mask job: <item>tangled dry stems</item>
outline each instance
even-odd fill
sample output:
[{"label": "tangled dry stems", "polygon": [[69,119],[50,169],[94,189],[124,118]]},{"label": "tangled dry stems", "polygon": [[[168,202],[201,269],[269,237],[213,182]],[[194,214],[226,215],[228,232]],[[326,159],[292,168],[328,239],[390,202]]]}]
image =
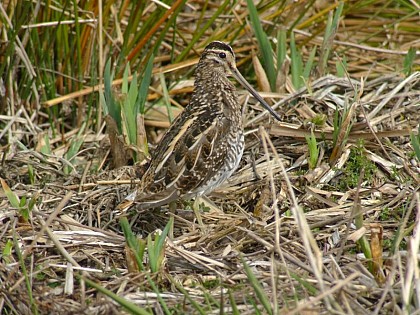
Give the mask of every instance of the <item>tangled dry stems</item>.
[{"label": "tangled dry stems", "polygon": [[[246,150],[239,169],[226,184],[204,201],[205,209],[201,214],[203,227],[196,221],[194,215],[181,204],[177,213],[170,213],[167,208],[138,212],[134,208],[128,215],[134,232],[143,237],[165,226],[171,214],[175,217],[173,237],[166,242],[164,267],[160,273],[151,275],[160,288],[160,295],[170,307],[186,313],[194,312],[195,308],[176,287],[175,283],[182,285],[192,299],[210,311],[208,296],[219,302],[227,314],[233,309],[226,296],[230,293],[241,313],[252,314],[254,310],[247,300],[253,295],[241,259],[245,260],[275,307],[292,315],[301,312],[327,313],[384,314],[400,310],[406,298],[406,288],[410,269],[418,272],[419,186],[419,164],[410,154],[409,134],[419,122],[419,73],[405,79],[394,75],[362,83],[330,76],[322,78],[312,85],[310,91],[304,89],[280,100],[276,105],[289,104],[283,111],[284,124],[268,123],[266,115],[250,104],[245,112],[246,130]],[[0,174],[19,197],[37,198],[28,223],[21,222],[19,212],[10,206],[6,198],[0,199],[1,249],[9,241],[16,241],[23,254],[38,309],[43,313],[84,312],[91,314],[118,313],[122,310],[102,294],[86,286],[75,275],[82,274],[121,296],[159,312],[158,297],[142,273],[128,274],[124,240],[114,210],[116,205],[133,187],[134,167],[105,171],[99,176],[86,175],[83,167],[75,168],[70,176],[64,175],[64,167],[72,164],[57,155],[48,156],[31,149],[24,151],[12,150],[5,158]],[[305,135],[309,134],[308,122],[319,112],[331,118],[337,105],[341,109],[346,103],[354,107],[352,131],[337,160],[331,166],[325,157],[331,152],[332,122],[328,117],[324,125],[317,127],[322,155],[316,168],[308,171]],[[368,270],[368,262],[354,242],[362,235],[371,236],[371,230],[378,225],[383,229],[383,240],[395,239],[397,227],[403,229],[399,240],[418,246],[415,251],[388,248],[383,254],[384,264],[379,268],[384,278],[376,277]],[[0,264],[1,302],[17,313],[30,313],[31,305],[21,292],[27,292],[19,259],[14,255]],[[349,175],[342,171],[363,138],[365,164],[373,162],[376,167],[371,178],[362,178],[356,187],[340,186]],[[87,169],[94,163],[102,164],[107,158],[106,136],[89,134],[77,161]],[[358,230],[352,222],[360,212],[364,217],[363,227]],[[35,184],[30,184],[28,167],[36,176]],[[24,124],[29,116],[17,116],[14,121]]]}]

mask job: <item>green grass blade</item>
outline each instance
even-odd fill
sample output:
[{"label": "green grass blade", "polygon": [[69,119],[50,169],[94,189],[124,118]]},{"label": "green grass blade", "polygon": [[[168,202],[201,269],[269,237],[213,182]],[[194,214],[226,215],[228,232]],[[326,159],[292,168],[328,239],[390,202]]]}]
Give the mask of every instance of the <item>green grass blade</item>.
[{"label": "green grass blade", "polygon": [[308,290],[311,295],[316,296],[318,293],[318,291],[316,287],[314,286],[309,282],[304,279],[296,273],[289,271],[291,277],[301,284],[306,290]]},{"label": "green grass blade", "polygon": [[20,200],[18,196],[12,191],[6,182],[1,177],[0,179],[0,183],[1,181],[2,188],[12,207],[19,209],[20,205]]},{"label": "green grass blade", "polygon": [[284,62],[286,58],[287,50],[287,33],[285,29],[281,28],[278,33],[277,38],[277,70],[280,71],[281,67],[281,66]]},{"label": "green grass blade", "polygon": [[153,64],[154,59],[154,55],[152,54],[149,59],[145,69],[143,73],[143,77],[140,84],[139,93],[136,104],[136,108],[135,112],[137,113],[144,114],[145,112],[145,105],[147,98],[149,88],[152,76]]},{"label": "green grass blade", "polygon": [[300,53],[297,49],[295,41],[294,33],[292,31],[291,36],[290,44],[291,56],[291,67],[292,83],[295,89],[299,89],[300,88],[304,85],[303,76],[303,65],[302,58]]},{"label": "green grass blade", "polygon": [[[160,46],[161,48],[162,41],[166,39],[167,34],[170,27],[174,27],[174,33],[176,30],[175,26],[177,25],[177,18],[179,13],[183,7],[186,2],[186,0],[184,0],[180,2],[180,3],[172,14],[162,30],[162,31],[159,32],[159,35],[155,43],[154,48],[150,50],[148,54],[146,55],[145,60],[149,60],[153,54],[154,55],[156,56],[159,52]],[[186,51],[185,55],[189,53],[187,52]],[[144,64],[145,62],[141,63]]]},{"label": "green grass blade", "polygon": [[270,300],[267,295],[263,288],[249,266],[248,266],[243,257],[241,257],[242,263],[244,267],[245,272],[250,283],[251,284],[258,299],[269,315],[273,314],[273,310],[271,305]]},{"label": "green grass blade", "polygon": [[191,304],[198,313],[199,314],[204,315],[208,314],[200,305],[199,303],[192,298],[189,294],[187,290],[185,290],[178,280],[175,280],[169,273],[167,276],[171,284],[175,286],[184,296]]},{"label": "green grass blade", "polygon": [[129,86],[129,82],[128,78],[130,69],[130,65],[128,62],[124,70],[123,76],[122,80],[123,78],[121,89],[122,94],[128,95]]},{"label": "green grass blade", "polygon": [[309,156],[308,161],[309,167],[310,169],[314,169],[316,166],[318,162],[319,154],[319,149],[318,147],[316,138],[314,134],[313,130],[311,130],[311,135],[309,136],[305,136],[306,141],[308,145],[309,151]]},{"label": "green grass blade", "polygon": [[[30,183],[33,185],[35,184],[35,178],[36,180],[35,171],[33,165],[29,164],[28,165],[28,175]],[[42,153],[42,148],[41,151]]]},{"label": "green grass blade", "polygon": [[259,308],[259,304],[258,306],[256,302],[254,299],[250,298],[249,297],[249,302],[252,306],[253,307],[254,315],[262,315],[262,313]]},{"label": "green grass blade", "polygon": [[252,26],[254,30],[259,46],[259,48],[262,53],[262,58],[264,66],[270,85],[271,90],[274,91],[276,90],[276,77],[277,79],[276,69],[274,65],[272,48],[269,41],[267,36],[262,27],[258,13],[253,1],[251,0],[247,0],[249,14]]},{"label": "green grass blade", "polygon": [[111,60],[109,59],[105,65],[104,78],[104,95],[103,100],[104,102],[102,107],[104,110],[104,115],[108,114],[113,118],[117,125],[119,133],[122,134],[122,125],[121,108],[120,103],[115,100],[112,91],[112,83],[114,76],[114,72],[111,73]]},{"label": "green grass blade", "polygon": [[184,59],[184,58],[191,50],[191,49],[194,45],[203,35],[208,28],[212,26],[215,20],[224,12],[227,5],[231,3],[231,1],[229,0],[225,0],[218,8],[216,11],[203,27],[197,30],[194,35],[192,39],[191,39],[186,47],[176,59],[175,62],[178,62]]},{"label": "green grass blade", "polygon": [[231,290],[228,291],[229,297],[230,305],[232,309],[232,311],[231,309],[233,315],[239,315],[240,313],[238,308],[234,297]]},{"label": "green grass blade", "polygon": [[[359,239],[358,238],[357,243],[360,247],[365,256],[365,258],[368,262],[368,267],[370,272],[373,274],[373,269],[372,254],[370,244],[368,240],[366,235],[364,235]],[[360,206],[359,204],[356,209],[354,222],[355,224],[357,229],[361,229],[364,225],[365,223],[363,217],[363,211]]]},{"label": "green grass blade", "polygon": [[14,244],[13,243],[11,240],[7,240],[5,244],[4,245],[1,255],[1,258],[4,263],[9,264],[13,262],[13,260],[12,253]]},{"label": "green grass blade", "polygon": [[45,133],[42,138],[43,142],[40,149],[40,152],[44,154],[51,154],[51,147],[48,134]]},{"label": "green grass blade", "polygon": [[87,285],[97,290],[105,295],[109,297],[125,309],[132,314],[141,315],[151,315],[154,313],[149,312],[145,309],[138,306],[130,301],[126,300],[126,299],[121,297],[109,290],[105,288],[93,281],[87,278],[83,277],[81,277],[82,280],[86,282]]},{"label": "green grass blade", "polygon": [[109,114],[109,110],[106,102],[105,96],[103,91],[100,91],[99,94],[99,98],[103,111],[103,112],[105,116]]},{"label": "green grass blade", "polygon": [[174,217],[172,216],[171,216],[162,233],[160,236],[158,243],[158,249],[159,247],[161,252],[164,247],[166,239],[167,236],[171,226],[173,226]]},{"label": "green grass blade", "polygon": [[[84,142],[84,138],[79,136],[76,136],[71,142],[68,150],[64,156],[67,161],[74,165],[76,164],[74,159],[77,155],[79,152],[81,147]],[[70,174],[71,170],[71,166],[66,165],[64,169],[65,174]]]},{"label": "green grass blade", "polygon": [[306,63],[305,67],[303,71],[303,78],[307,81],[309,80],[313,66],[317,50],[317,46],[314,46],[312,50]]},{"label": "green grass blade", "polygon": [[414,62],[416,55],[416,50],[414,47],[410,47],[404,59],[403,66],[403,70],[404,74],[408,77],[412,72]]},{"label": "green grass blade", "polygon": [[341,16],[344,6],[344,2],[340,2],[335,12],[333,18],[331,11],[328,17],[326,30],[325,31],[323,42],[321,48],[320,62],[319,63],[318,71],[321,76],[325,74],[330,53],[332,48],[334,37],[337,32],[339,24],[339,20]]},{"label": "green grass blade", "polygon": [[418,160],[420,161],[420,125],[418,128],[418,133],[416,136],[414,133],[410,133],[410,137],[411,143],[413,147],[415,154]]},{"label": "green grass blade", "polygon": [[165,106],[167,110],[169,122],[171,122],[173,121],[173,117],[170,103],[169,94],[166,84],[165,78],[163,73],[161,73],[160,72],[159,77],[161,84],[163,94],[163,98]]},{"label": "green grass blade", "polygon": [[138,95],[138,90],[137,75],[138,74],[134,73],[131,83],[122,107],[123,109],[123,113],[125,124],[125,129],[127,133],[130,144],[135,145],[137,144],[137,121],[136,102]]},{"label": "green grass blade", "polygon": [[149,234],[147,240],[147,248],[149,256],[150,266],[152,272],[154,273],[158,272],[161,268],[164,257],[165,251],[165,242],[170,228],[173,224],[173,217],[171,217],[161,234],[155,233],[153,241],[152,239],[152,235]]},{"label": "green grass blade", "polygon": [[76,60],[77,68],[76,72],[78,75],[79,82],[78,85],[80,89],[82,87],[83,77],[82,56],[81,47],[82,49],[81,40],[81,28],[79,20],[80,15],[79,14],[79,7],[77,1],[73,1],[73,6],[75,22],[75,34],[76,32],[75,40],[76,38],[75,45]]},{"label": "green grass blade", "polygon": [[141,20],[145,6],[146,6],[147,2],[143,1],[136,1],[134,2],[130,2],[130,6],[127,6],[126,11],[120,10],[120,14],[127,14],[128,16],[127,26],[123,34],[123,44],[121,48],[121,53],[120,57],[118,61],[118,66],[125,62],[128,53],[133,47],[139,39],[146,35],[147,32],[151,27],[154,22],[155,24],[162,12],[161,10],[156,10],[152,12],[148,19],[141,23]]},{"label": "green grass blade", "polygon": [[338,59],[336,62],[336,72],[338,77],[346,77],[347,69],[348,68],[347,64],[347,60],[345,55],[343,55],[342,58],[338,58]]},{"label": "green grass blade", "polygon": [[172,314],[169,309],[164,299],[163,299],[158,287],[157,287],[155,283],[151,278],[149,274],[146,274],[146,275],[148,282],[157,296],[159,302],[163,309],[164,313],[168,315]]},{"label": "green grass blade", "polygon": [[120,225],[122,229],[127,245],[133,250],[137,264],[139,270],[144,270],[143,259],[144,259],[144,255],[146,244],[145,242],[141,242],[134,234],[131,229],[130,225],[126,217],[122,217],[120,220]]},{"label": "green grass blade", "polygon": [[38,310],[37,306],[33,297],[31,282],[27,271],[22,253],[20,249],[20,246],[16,237],[16,232],[14,232],[13,235],[13,239],[15,251],[18,257],[18,258],[22,272],[22,273],[24,277],[29,300],[33,314],[38,314]]}]

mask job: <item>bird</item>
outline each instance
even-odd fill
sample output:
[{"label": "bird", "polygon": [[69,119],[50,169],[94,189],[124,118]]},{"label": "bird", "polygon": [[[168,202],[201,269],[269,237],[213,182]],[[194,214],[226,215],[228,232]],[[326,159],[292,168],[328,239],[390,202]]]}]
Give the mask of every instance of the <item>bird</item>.
[{"label": "bird", "polygon": [[206,46],[198,62],[195,72],[194,89],[189,103],[182,112],[173,122],[152,153],[147,168],[134,192],[126,197],[126,201],[131,201],[138,204],[139,210],[159,207],[180,199],[187,200],[209,194],[231,176],[238,166],[244,151],[244,135],[242,119],[242,111],[234,84],[228,78],[232,76],[260,102],[276,119],[280,121],[279,115],[272,109],[239,72],[236,66],[234,50],[227,44],[220,41],[213,41]]}]

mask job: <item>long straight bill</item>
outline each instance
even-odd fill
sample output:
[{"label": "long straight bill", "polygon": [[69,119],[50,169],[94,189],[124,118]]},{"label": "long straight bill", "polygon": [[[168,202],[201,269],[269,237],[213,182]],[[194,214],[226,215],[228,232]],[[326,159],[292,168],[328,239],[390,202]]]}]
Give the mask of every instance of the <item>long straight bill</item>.
[{"label": "long straight bill", "polygon": [[231,70],[232,74],[238,82],[256,98],[278,121],[282,121],[279,115],[270,107],[262,97],[246,80],[240,73],[236,68],[232,69]]}]

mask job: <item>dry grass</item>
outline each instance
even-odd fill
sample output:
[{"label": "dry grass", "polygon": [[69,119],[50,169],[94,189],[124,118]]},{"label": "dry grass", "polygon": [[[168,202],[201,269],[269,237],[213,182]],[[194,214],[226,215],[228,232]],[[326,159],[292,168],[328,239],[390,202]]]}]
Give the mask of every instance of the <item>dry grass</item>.
[{"label": "dry grass", "polygon": [[[56,313],[116,314],[124,311],[121,305],[87,284],[83,279],[88,279],[156,314],[165,313],[162,299],[172,313],[245,314],[265,313],[276,314],[418,314],[420,305],[419,276],[420,220],[419,161],[414,155],[409,135],[418,128],[420,117],[420,71],[404,76],[402,69],[404,55],[410,47],[418,47],[418,15],[404,14],[395,22],[402,8],[382,6],[374,1],[371,6],[347,9],[332,47],[336,53],[328,63],[332,70],[338,58],[345,56],[349,77],[326,76],[314,77],[300,90],[293,89],[288,70],[278,91],[264,93],[283,117],[283,123],[272,122],[259,106],[243,96],[246,137],[246,149],[239,169],[224,186],[202,201],[201,224],[189,209],[188,203],[180,202],[175,213],[165,208],[139,212],[133,208],[127,216],[135,233],[142,238],[166,225],[170,216],[174,217],[173,235],[166,240],[163,265],[159,273],[129,272],[130,255],[115,210],[116,206],[133,188],[138,168],[130,166],[111,170],[110,143],[102,125],[80,126],[80,117],[90,107],[85,104],[93,91],[79,86],[62,97],[48,99],[43,108],[16,105],[12,110],[2,108],[0,139],[3,151],[0,173],[3,189],[0,193],[0,312],[5,314]],[[179,15],[183,20],[178,30],[183,36],[168,44],[173,34],[168,33],[159,51],[154,72],[164,72],[167,79],[179,83],[169,89],[173,104],[185,103],[191,90],[191,72],[196,56],[170,63],[170,46],[178,57],[195,34],[187,28],[201,18],[187,7],[200,5],[192,0]],[[314,45],[322,44],[322,5],[309,12],[296,26],[295,35],[305,59]],[[246,66],[257,46],[250,29],[245,27],[233,43],[242,72],[254,71]],[[155,144],[168,124],[165,110],[155,107],[146,114],[146,125],[150,142]],[[228,28],[220,17],[215,22],[218,32],[205,32],[194,48],[198,53],[208,38],[230,40]],[[49,124],[47,110],[64,101],[63,113],[72,100],[77,100],[76,120],[69,111]],[[20,210],[12,206],[5,194],[8,186],[19,199],[34,200],[28,221],[24,219],[24,205]],[[308,168],[308,145],[305,139],[313,129],[320,155],[315,168]],[[341,128],[351,130],[334,144],[334,114],[348,108],[348,119],[342,122]],[[65,154],[75,136],[83,137],[83,144],[71,162]],[[299,13],[287,6],[280,18],[286,26],[290,24]],[[245,6],[238,5],[236,17],[229,11],[228,18],[239,23],[246,18]],[[148,98],[151,103],[162,96],[157,76]],[[278,22],[275,10],[269,8],[261,14],[268,25]],[[211,2],[204,18],[209,19],[217,8]],[[53,134],[51,125],[60,125],[60,133]],[[266,309],[259,288],[270,303]],[[41,153],[46,144],[51,152]],[[383,24],[396,26],[384,29]]]}]

